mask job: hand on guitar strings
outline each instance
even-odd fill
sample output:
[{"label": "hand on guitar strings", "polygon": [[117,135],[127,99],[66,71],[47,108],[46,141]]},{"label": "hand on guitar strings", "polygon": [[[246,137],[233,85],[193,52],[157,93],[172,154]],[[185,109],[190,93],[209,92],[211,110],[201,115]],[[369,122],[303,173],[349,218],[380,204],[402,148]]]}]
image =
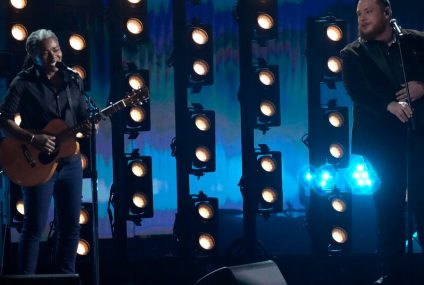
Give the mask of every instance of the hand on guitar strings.
[{"label": "hand on guitar strings", "polygon": [[32,144],[34,146],[41,151],[46,153],[49,154],[50,154],[55,151],[55,145],[56,147],[55,141],[56,137],[45,134],[35,134]]}]

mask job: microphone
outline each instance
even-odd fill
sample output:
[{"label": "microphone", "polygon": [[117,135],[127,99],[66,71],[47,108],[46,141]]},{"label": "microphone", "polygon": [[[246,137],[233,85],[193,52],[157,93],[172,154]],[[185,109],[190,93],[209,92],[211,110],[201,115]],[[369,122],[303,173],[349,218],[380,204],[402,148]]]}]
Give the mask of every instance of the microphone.
[{"label": "microphone", "polygon": [[72,72],[74,74],[78,73],[76,72],[71,68],[66,65],[63,62],[59,61],[61,62],[56,62],[55,66],[60,70]]},{"label": "microphone", "polygon": [[393,18],[393,19],[390,20],[390,24],[392,27],[396,35],[399,37],[403,36],[404,34],[401,27],[398,24],[397,20]]}]

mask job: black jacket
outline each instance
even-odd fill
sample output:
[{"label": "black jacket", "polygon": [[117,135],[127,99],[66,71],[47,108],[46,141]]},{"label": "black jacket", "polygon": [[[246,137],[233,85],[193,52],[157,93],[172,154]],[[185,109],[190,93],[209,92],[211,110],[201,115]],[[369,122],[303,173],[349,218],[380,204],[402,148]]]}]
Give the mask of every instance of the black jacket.
[{"label": "black jacket", "polygon": [[[400,122],[398,118],[387,111],[387,105],[396,99],[395,93],[402,88],[398,79],[394,75],[383,53],[376,42],[364,42],[359,39],[347,45],[341,52],[343,63],[343,77],[346,89],[353,102],[354,108],[354,120],[352,136],[352,152],[365,155],[384,144],[390,143],[395,147],[404,147],[406,130],[407,125]],[[405,34],[400,40],[405,63],[407,80],[411,81],[415,80],[424,82],[424,33],[413,30],[404,30]],[[421,98],[413,103],[416,133],[422,135],[424,131],[424,98]]]}]

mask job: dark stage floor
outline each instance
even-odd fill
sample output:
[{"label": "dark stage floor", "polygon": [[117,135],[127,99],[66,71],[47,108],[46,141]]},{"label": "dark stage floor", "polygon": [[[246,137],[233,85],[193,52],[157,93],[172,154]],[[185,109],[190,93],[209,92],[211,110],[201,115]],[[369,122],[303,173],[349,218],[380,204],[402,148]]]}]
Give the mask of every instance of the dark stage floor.
[{"label": "dark stage floor", "polygon": [[[320,257],[309,255],[264,255],[249,261],[240,257],[230,257],[221,255],[213,258],[207,257],[185,260],[175,256],[175,243],[171,236],[160,236],[152,238],[136,238],[128,240],[128,261],[117,260],[113,254],[113,240],[100,240],[100,284],[104,285],[115,284],[141,285],[174,284],[193,284],[200,278],[210,272],[221,267],[238,265],[267,260],[273,260],[277,265],[288,285],[343,285],[372,284],[379,274],[377,256],[373,254],[357,254],[341,257]],[[424,285],[424,259],[422,254],[414,254],[411,268],[405,268],[405,284],[418,285]],[[81,284],[93,284],[87,264],[83,260],[79,260],[77,266],[80,274]],[[16,258],[8,257],[5,269],[5,274],[14,274]],[[39,273],[49,273],[50,264],[40,261],[39,268]],[[41,247],[41,256],[46,257],[45,247]],[[13,244],[11,254],[15,254],[17,244]],[[225,285],[234,283],[216,282]],[[255,270],[254,266],[245,270]]]}]

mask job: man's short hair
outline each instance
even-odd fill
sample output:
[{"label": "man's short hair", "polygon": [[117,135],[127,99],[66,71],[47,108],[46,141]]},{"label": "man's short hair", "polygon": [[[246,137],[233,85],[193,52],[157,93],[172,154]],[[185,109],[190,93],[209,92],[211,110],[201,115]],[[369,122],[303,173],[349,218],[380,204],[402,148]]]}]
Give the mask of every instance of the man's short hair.
[{"label": "man's short hair", "polygon": [[389,0],[377,0],[378,4],[380,4],[384,7],[382,8],[391,7],[391,4]]},{"label": "man's short hair", "polygon": [[32,55],[36,54],[35,53],[38,49],[38,44],[42,41],[49,38],[53,38],[57,41],[59,40],[58,39],[56,35],[50,30],[43,29],[39,29],[31,33],[28,37],[26,43],[26,50],[28,54]]}]

